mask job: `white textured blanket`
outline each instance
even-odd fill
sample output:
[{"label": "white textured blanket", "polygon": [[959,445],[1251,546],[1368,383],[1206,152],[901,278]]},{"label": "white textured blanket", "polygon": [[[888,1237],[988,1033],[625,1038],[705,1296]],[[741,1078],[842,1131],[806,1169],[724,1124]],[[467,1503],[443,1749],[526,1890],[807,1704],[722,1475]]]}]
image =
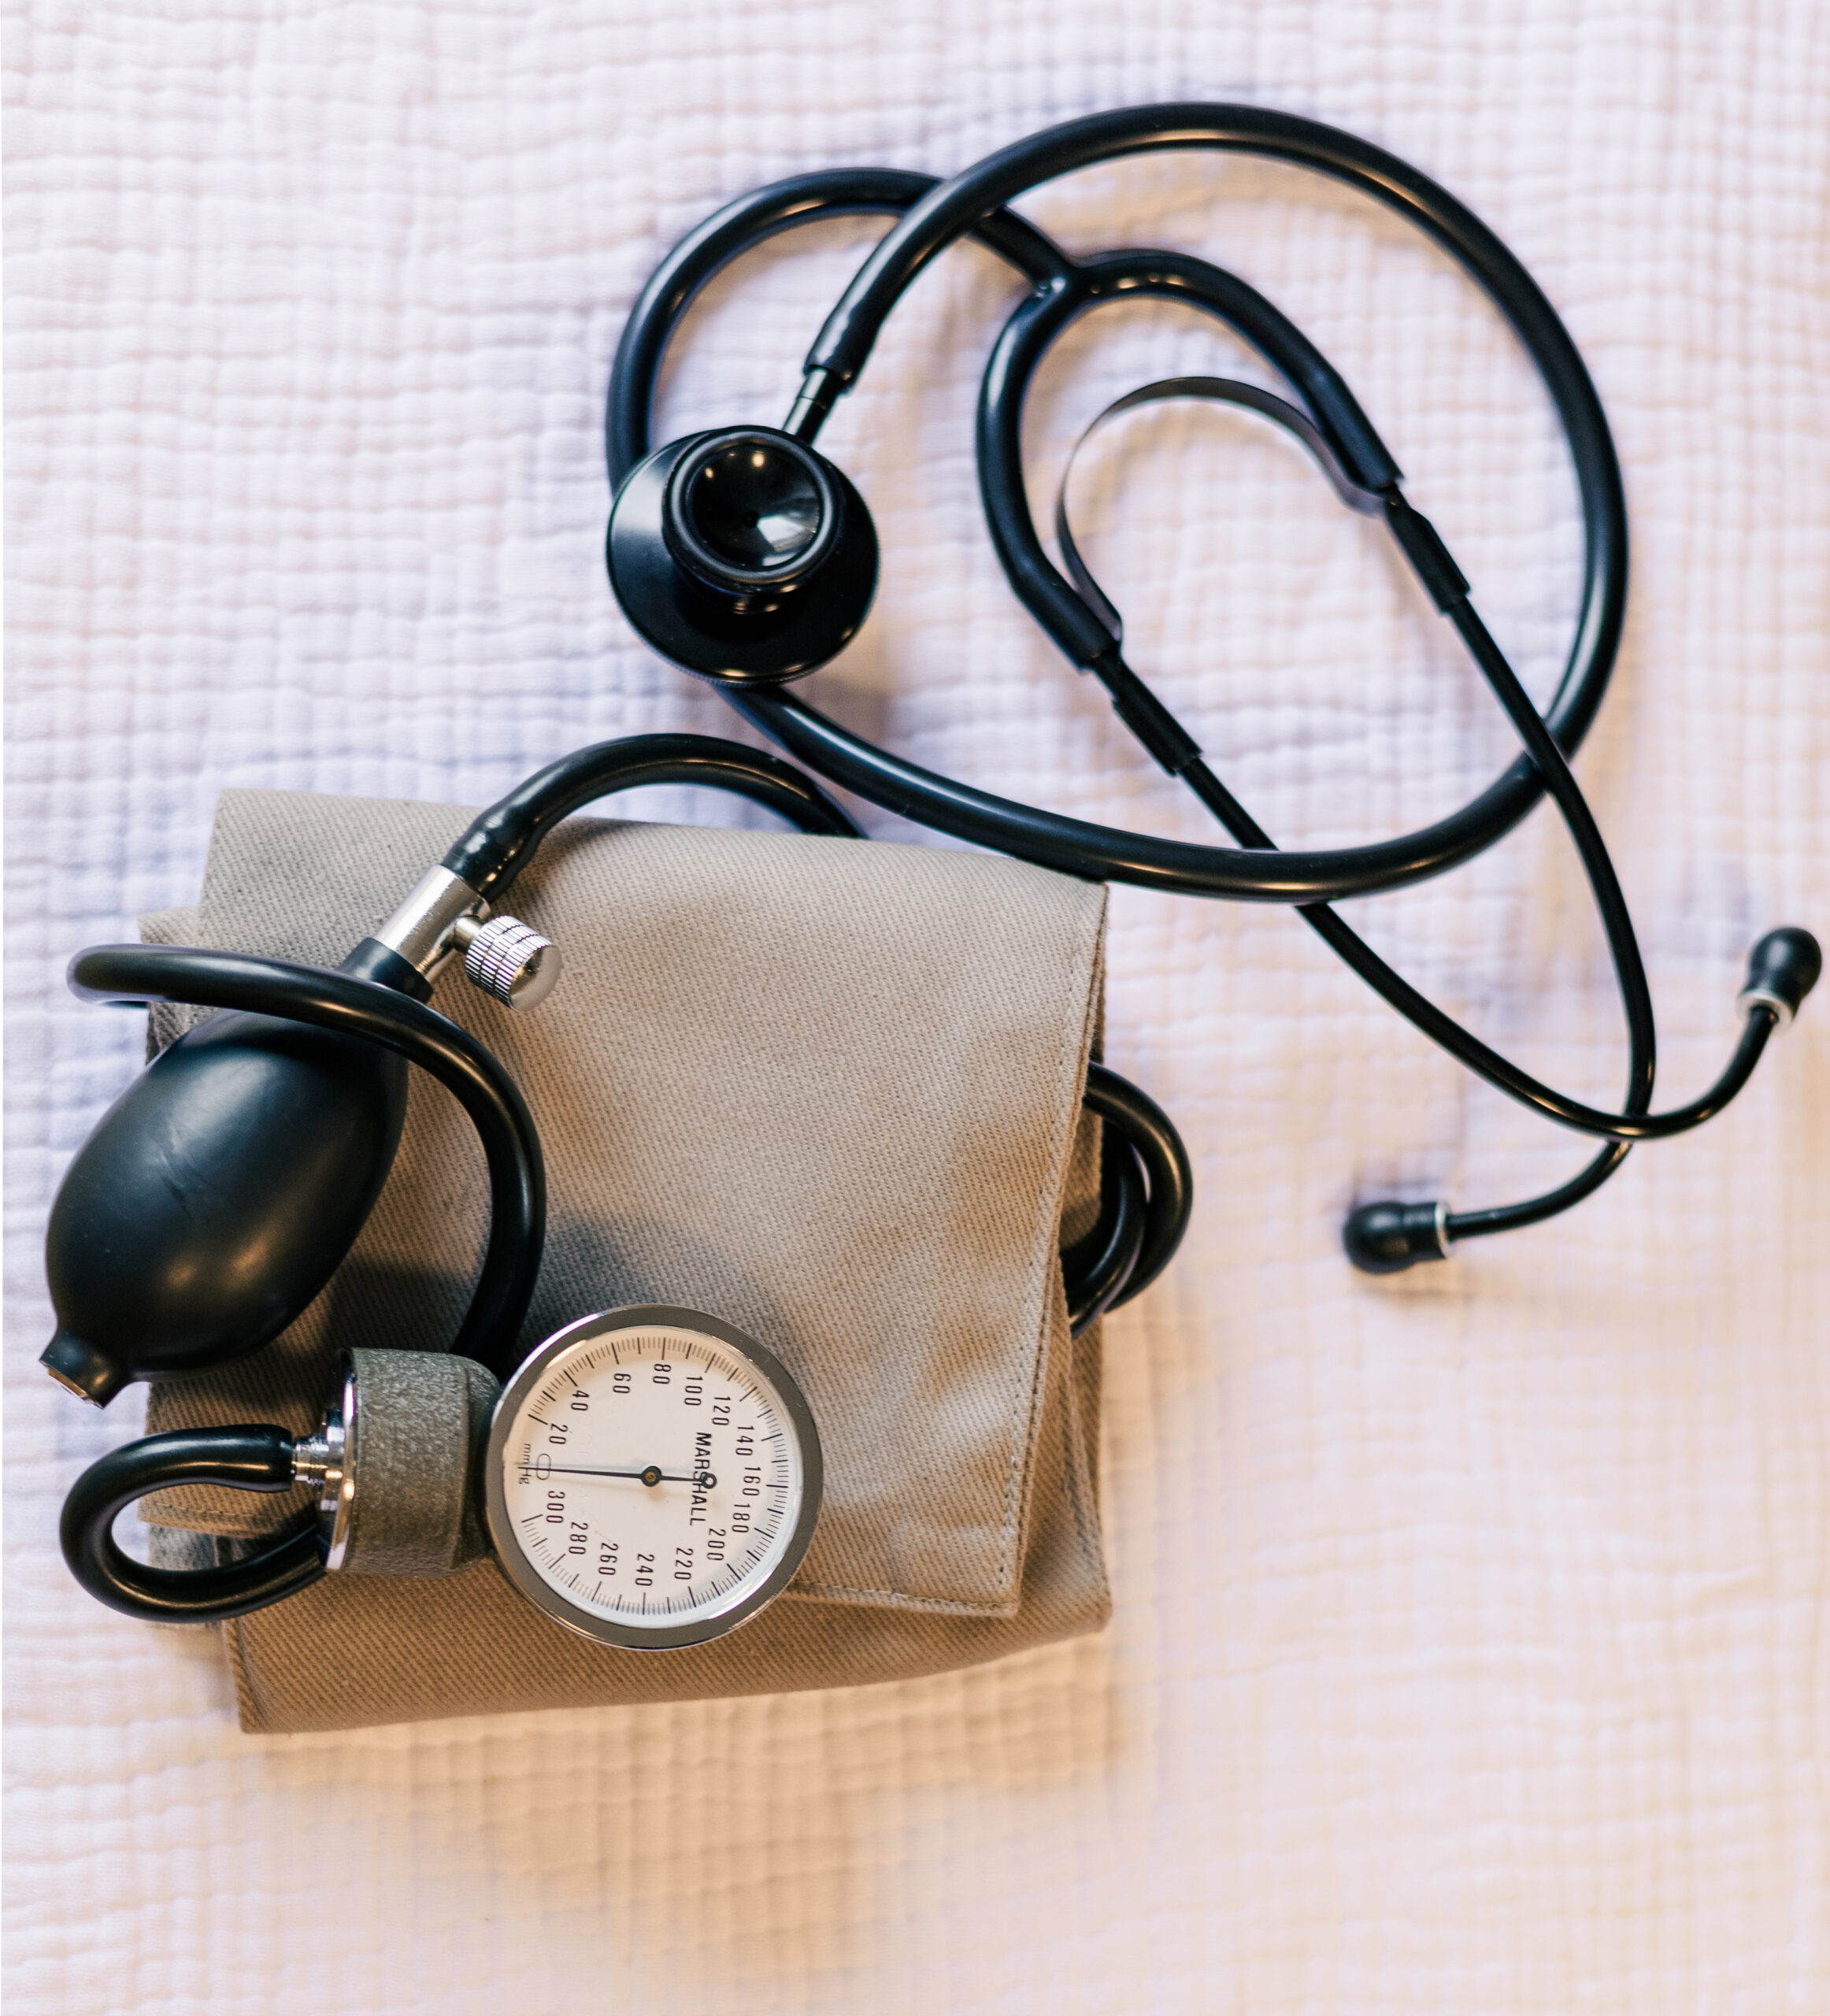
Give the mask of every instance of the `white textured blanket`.
[{"label": "white textured blanket", "polygon": [[[616,0],[580,6],[17,0],[8,9],[11,1153],[7,1425],[11,2016],[225,2016],[280,2005],[441,2014],[654,2010],[1476,2016],[1476,2012],[1815,2012],[1830,2006],[1830,1821],[1826,1819],[1830,999],[1813,1003],[1730,1117],[1637,1158],[1593,1204],[1450,1265],[1380,1284],[1349,1271],[1338,1226],[1356,1196],[1499,1201],[1573,1170],[1581,1146],[1532,1124],[1454,1069],[1370,998],[1291,917],[1121,893],[1113,905],[1109,1049],[1177,1115],[1198,1161],[1190,1248],[1171,1277],[1109,1329],[1107,1436],[1117,1620],[1104,1638],[961,1676],[824,1697],[584,1713],[257,1742],[238,1733],[215,1645],[109,1615],[71,1588],[54,1551],[55,1514],[76,1472],[135,1429],[132,1401],[95,1417],[37,1369],[43,1212],[61,1167],[136,1056],[139,1019],[74,1004],[59,984],[73,950],[195,894],[216,793],[227,784],[486,800],[536,763],[592,737],[664,726],[734,732],[717,700],[632,641],[602,576],[600,418],[620,319],[660,253],[713,205],[805,167],[879,161],[941,172],[1043,123],[1117,102],[1247,98],[1350,126],[1443,180],[1513,244],[1582,346],[1617,435],[1636,547],[1628,643],[1582,771],[1636,906],[1660,1010],[1667,1098],[1714,1074],[1747,943],[1780,921],[1830,927],[1830,14],[1814,0]],[[1173,407],[1138,416],[1090,452],[1084,545],[1128,617],[1135,661],[1265,825],[1290,841],[1413,827],[1461,800],[1510,754],[1496,710],[1379,541],[1247,421]],[[1492,315],[1434,254],[1366,206],[1284,171],[1187,159],[1091,174],[1035,199],[1032,213],[1071,243],[1198,247],[1268,291],[1341,364],[1539,693],[1554,676],[1578,549],[1561,450],[1527,372]],[[1013,602],[976,513],[970,406],[1011,283],[987,258],[957,254],[921,283],[824,443],[861,482],[886,550],[878,606],[859,644],[816,683],[843,719],[937,768],[1113,822],[1203,834]],[[1358,909],[1376,943],[1454,1010],[1571,1088],[1611,1099],[1624,1076],[1599,934],[1565,843],[1542,812],[1495,854],[1447,881]],[[703,304],[669,384],[662,426],[780,415],[800,354],[873,228],[843,226],[760,257]],[[1051,368],[1032,418],[1038,483],[1098,404],[1147,375],[1238,368],[1239,354],[1169,310],[1083,325]],[[731,815],[714,802],[660,801],[663,817]]]}]

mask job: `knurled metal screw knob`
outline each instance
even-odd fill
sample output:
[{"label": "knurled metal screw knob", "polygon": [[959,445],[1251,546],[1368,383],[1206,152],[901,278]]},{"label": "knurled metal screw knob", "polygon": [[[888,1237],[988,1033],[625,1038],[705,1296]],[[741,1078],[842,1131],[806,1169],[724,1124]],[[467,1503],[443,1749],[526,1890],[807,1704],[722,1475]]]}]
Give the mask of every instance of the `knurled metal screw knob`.
[{"label": "knurled metal screw knob", "polygon": [[561,976],[562,961],[558,947],[512,916],[502,915],[479,925],[466,919],[455,935],[464,951],[465,974],[472,983],[506,1006],[519,1010],[535,1006],[550,993]]}]

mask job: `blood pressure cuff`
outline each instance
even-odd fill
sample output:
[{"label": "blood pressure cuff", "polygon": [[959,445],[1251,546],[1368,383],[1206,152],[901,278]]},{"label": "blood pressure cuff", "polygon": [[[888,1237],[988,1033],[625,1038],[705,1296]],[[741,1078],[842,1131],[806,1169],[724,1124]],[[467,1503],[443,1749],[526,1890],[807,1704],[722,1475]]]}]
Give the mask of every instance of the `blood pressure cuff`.
[{"label": "blood pressure cuff", "polygon": [[[1099,1377],[1098,1331],[1069,1340],[1058,1251],[1093,1217],[1095,1147],[1079,1102],[1102,1002],[1103,889],[998,858],[837,839],[576,819],[560,828],[515,886],[512,909],[561,947],[565,976],[537,1010],[509,1011],[447,969],[433,1000],[495,1051],[526,1095],[545,1147],[550,1215],[544,1262],[521,1349],[588,1313],[632,1303],[695,1306],[752,1333],[781,1358],[806,1393],[822,1438],[826,1491],[809,1554],[785,1596],[729,1636],[688,1651],[628,1651],[574,1636],[526,1602],[490,1559],[437,1580],[333,1573],[289,1600],[221,1627],[247,1731],[323,1730],[440,1716],[773,1692],[906,1678],[974,1663],[1100,1628],[1108,1614],[1095,1478]],[[415,1073],[399,1156],[371,1221],[334,1280],[291,1330],[241,1362],[150,1389],[148,1431],[243,1421],[315,1429],[347,1348],[442,1349],[460,1321],[487,1227],[485,1164],[469,1122],[447,1092]],[[474,816],[466,807],[290,794],[233,791],[220,801],[200,906],[144,920],[144,937],[333,964],[385,917]],[[145,1501],[164,1558],[206,1533],[244,1540],[303,1515],[305,1488],[272,1498],[193,1487]],[[168,1042],[201,1012],[159,1008],[151,1040]]]}]

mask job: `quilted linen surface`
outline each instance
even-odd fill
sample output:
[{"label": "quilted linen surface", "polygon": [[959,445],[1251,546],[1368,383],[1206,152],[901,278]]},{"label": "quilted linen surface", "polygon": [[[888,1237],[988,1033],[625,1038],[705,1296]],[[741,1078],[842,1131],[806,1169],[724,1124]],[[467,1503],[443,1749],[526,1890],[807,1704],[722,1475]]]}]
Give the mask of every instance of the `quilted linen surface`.
[{"label": "quilted linen surface", "polygon": [[[821,165],[882,161],[941,172],[1058,118],[1169,96],[1245,98],[1328,117],[1395,149],[1491,221],[1532,268],[1584,348],[1618,435],[1636,545],[1627,644],[1581,769],[1634,902],[1661,1014],[1667,1100],[1715,1074],[1747,944],[1780,921],[1830,928],[1830,13],[1813,0],[598,0],[589,6],[18,0],[7,10],[11,1021],[6,1515],[11,2016],[265,2011],[282,2001],[343,2011],[1188,2012],[1188,2016],[1817,2012],[1830,2007],[1830,1825],[1825,1818],[1830,1000],[1817,1002],[1718,1125],[1636,1158],[1600,1199],[1555,1224],[1391,1283],[1357,1277],[1339,1255],[1343,1210],[1357,1197],[1500,1201],[1573,1171],[1584,1151],[1470,1084],[1285,916],[1120,892],[1113,905],[1109,1050],[1177,1115],[1197,1161],[1198,1205],[1172,1275],[1109,1326],[1107,1458],[1116,1620],[1095,1640],[915,1685],[256,1741],[237,1734],[228,1683],[209,1635],[154,1632],[105,1613],[70,1587],[54,1550],[61,1493],[82,1466],[135,1431],[132,1399],[96,1417],[57,1393],[35,1365],[43,1213],[79,1140],[134,1067],[139,1017],[77,1006],[61,968],[74,949],[193,899],[217,791],[229,784],[483,801],[556,752],[599,736],[666,727],[734,732],[715,697],[632,641],[598,560],[606,498],[598,431],[608,361],[635,291],[679,233],[727,197]],[[1117,427],[1084,458],[1082,545],[1128,617],[1134,662],[1197,726],[1213,760],[1274,833],[1321,843],[1417,825],[1461,801],[1510,754],[1496,711],[1376,528],[1348,517],[1311,470],[1250,420],[1166,408]],[[1288,172],[1211,159],[1109,169],[1033,199],[1031,213],[1070,244],[1154,242],[1202,250],[1267,291],[1342,365],[1444,531],[1494,628],[1541,695],[1556,676],[1579,551],[1571,484],[1545,406],[1509,338],[1467,286],[1370,206]],[[1060,662],[1002,584],[982,532],[969,453],[976,372],[1013,289],[988,258],[961,252],[924,278],[824,442],[861,484],[887,555],[875,613],[813,692],[919,761],[1045,803],[1194,838],[1208,830]],[[1546,813],[1470,870],[1375,906],[1354,906],[1375,943],[1443,1002],[1561,1084],[1610,1099],[1622,1051],[1604,955],[1571,853]],[[823,310],[876,228],[838,224],[755,259],[706,298],[665,388],[661,435],[742,417],[779,417]],[[1072,335],[1040,387],[1031,422],[1036,482],[1100,404],[1146,376],[1241,368],[1227,339],[1169,309],[1127,309]],[[651,816],[730,819],[715,801],[631,801]]]}]

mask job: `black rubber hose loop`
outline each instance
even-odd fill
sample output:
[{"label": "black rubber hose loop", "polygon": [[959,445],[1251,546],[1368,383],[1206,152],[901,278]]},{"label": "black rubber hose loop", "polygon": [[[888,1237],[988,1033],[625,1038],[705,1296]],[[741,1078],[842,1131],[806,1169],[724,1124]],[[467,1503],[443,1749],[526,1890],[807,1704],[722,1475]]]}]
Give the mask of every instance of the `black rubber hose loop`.
[{"label": "black rubber hose loop", "polygon": [[1100,620],[1115,647],[1123,643],[1123,617],[1092,576],[1073,536],[1069,507],[1070,485],[1077,460],[1095,433],[1121,415],[1152,405],[1176,400],[1205,401],[1255,413],[1292,435],[1310,455],[1343,505],[1361,515],[1383,515],[1386,502],[1378,493],[1361,488],[1343,467],[1328,442],[1306,413],[1249,382],[1206,376],[1185,375],[1143,384],[1110,402],[1084,426],[1068,452],[1057,487],[1053,520],[1056,543],[1079,598]]},{"label": "black rubber hose loop", "polygon": [[68,976],[72,991],[91,1002],[134,1004],[158,1000],[270,1014],[367,1039],[394,1051],[438,1079],[462,1104],[482,1142],[490,1177],[491,1214],[487,1244],[465,1317],[449,1349],[506,1377],[517,1363],[516,1339],[532,1295],[543,1252],[546,1209],[544,1165],[538,1133],[518,1088],[491,1053],[468,1032],[437,1011],[388,987],[329,969],[260,956],[206,949],[124,944],[91,947],[73,959]]},{"label": "black rubber hose loop", "polygon": [[281,1600],[317,1581],[326,1571],[326,1544],[316,1518],[248,1560],[195,1570],[165,1569],[141,1564],[124,1553],[113,1537],[113,1521],[124,1509],[154,1491],[180,1485],[210,1484],[266,1494],[281,1492],[292,1485],[294,1437],[280,1427],[261,1425],[180,1430],[144,1438],[102,1457],[79,1477],[65,1499],[60,1521],[60,1544],[75,1581],[98,1600],[124,1614],[153,1622],[211,1622],[239,1617]]},{"label": "black rubber hose loop", "polygon": [[1147,1184],[1136,1152],[1115,1126],[1104,1128],[1101,1145],[1100,1209],[1096,1221],[1084,1236],[1062,1251],[1061,1258],[1071,1336],[1077,1336],[1117,1301],[1141,1251],[1147,1229]]},{"label": "black rubber hose loop", "polygon": [[[976,426],[980,491],[988,532],[1013,590],[1072,664],[1090,668],[1118,639],[1099,606],[1065,579],[1042,547],[1030,505],[1023,459],[1023,419],[1028,387],[1052,347],[1075,322],[1102,306],[1147,298],[1173,301],[1220,321],[1250,346],[1306,404],[1299,410],[1274,398],[1260,409],[1274,417],[1290,413],[1300,434],[1313,433],[1324,458],[1359,493],[1395,484],[1401,472],[1342,380],[1314,346],[1271,301],[1234,274],[1190,254],[1145,249],[1098,254],[1079,265],[1069,279],[1034,293],[1015,308],[994,345],[983,376]],[[1401,862],[1413,849],[1413,839],[1380,843],[1387,857]],[[1142,402],[1161,390],[1147,386],[1119,403]],[[1383,856],[1373,851],[1366,871],[1376,872]]]},{"label": "black rubber hose loop", "polygon": [[1122,1289],[1105,1306],[1113,1308],[1139,1295],[1154,1280],[1169,1263],[1185,1233],[1192,1206],[1193,1180],[1187,1151],[1176,1128],[1160,1106],[1133,1084],[1100,1064],[1088,1065],[1084,1104],[1124,1138],[1142,1167],[1148,1187],[1143,1233],[1134,1263],[1125,1277]]}]

